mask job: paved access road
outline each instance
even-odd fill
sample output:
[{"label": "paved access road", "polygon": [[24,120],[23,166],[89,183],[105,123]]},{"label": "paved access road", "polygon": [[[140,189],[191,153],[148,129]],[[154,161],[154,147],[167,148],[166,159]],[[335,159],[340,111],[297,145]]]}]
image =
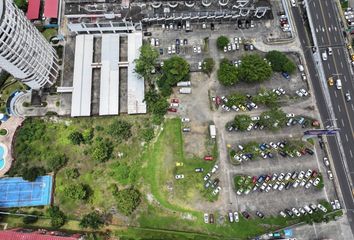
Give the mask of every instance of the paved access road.
[{"label": "paved access road", "polygon": [[[334,86],[330,87],[326,84],[325,91],[329,91],[330,100],[333,106],[333,111],[337,121],[337,125],[340,129],[338,137],[329,137],[328,142],[333,159],[335,172],[337,176],[343,195],[345,206],[348,212],[348,217],[353,233],[354,231],[354,203],[350,179],[354,183],[354,138],[353,134],[354,118],[354,107],[353,102],[347,102],[345,99],[345,93],[350,92],[351,96],[354,97],[354,78],[352,74],[346,53],[346,49],[336,7],[334,1],[330,0],[309,0],[309,10],[314,25],[314,29],[318,43],[319,51],[322,53],[332,46],[333,52],[332,56],[328,56],[328,60],[322,62],[326,78],[333,76],[335,81],[338,78],[342,79],[343,89],[338,91]],[[321,81],[318,76],[316,69],[316,64],[313,59],[312,55],[310,39],[311,33],[307,32],[302,16],[302,7],[292,8],[293,16],[300,40],[306,59],[313,87],[321,116],[324,121],[331,118],[325,99],[326,95],[321,86]],[[344,152],[344,156],[341,155],[341,146]],[[330,122],[325,125],[331,125]]]}]

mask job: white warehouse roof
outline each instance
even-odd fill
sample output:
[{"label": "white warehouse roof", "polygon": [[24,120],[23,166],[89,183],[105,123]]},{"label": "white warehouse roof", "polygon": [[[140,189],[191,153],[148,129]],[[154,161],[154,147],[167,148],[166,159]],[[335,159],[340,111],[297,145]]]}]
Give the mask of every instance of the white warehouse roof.
[{"label": "white warehouse roof", "polygon": [[128,60],[129,64],[128,69],[128,114],[135,114],[146,113],[146,104],[147,103],[143,102],[144,98],[145,85],[144,84],[144,79],[139,76],[135,71],[135,64],[134,60],[139,57],[140,52],[140,48],[142,45],[142,32],[136,32],[134,33],[128,34]]},{"label": "white warehouse roof", "polygon": [[93,35],[76,35],[75,57],[74,64],[73,87],[72,98],[71,115],[72,117],[81,116],[90,116],[91,112],[91,98],[92,76],[92,69],[91,65],[93,60]]},{"label": "white warehouse roof", "polygon": [[115,34],[106,34],[102,36],[101,61],[102,66],[101,67],[100,92],[99,115],[119,115],[119,65],[118,67],[119,59],[119,35]]}]

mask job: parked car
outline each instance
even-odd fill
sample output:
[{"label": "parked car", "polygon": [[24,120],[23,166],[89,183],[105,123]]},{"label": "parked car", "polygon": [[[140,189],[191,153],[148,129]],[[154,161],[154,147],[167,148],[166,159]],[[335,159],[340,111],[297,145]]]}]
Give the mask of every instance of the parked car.
[{"label": "parked car", "polygon": [[292,208],[292,212],[298,217],[301,215],[299,211],[295,208]]},{"label": "parked car", "polygon": [[285,211],[280,211],[279,214],[281,216],[284,218],[288,217],[287,216],[284,212]]},{"label": "parked car", "polygon": [[185,178],[184,177],[184,175],[182,174],[177,174],[179,175],[175,175],[175,179],[177,180]]},{"label": "parked car", "polygon": [[325,213],[327,212],[327,210],[322,204],[318,204],[317,206],[319,209]]},{"label": "parked car", "polygon": [[229,220],[231,223],[235,221],[234,220],[233,213],[230,211],[229,210],[228,217],[229,215]]},{"label": "parked car", "polygon": [[290,79],[290,75],[286,72],[283,72],[281,73],[284,78],[286,79]]},{"label": "parked car", "polygon": [[205,170],[202,168],[195,168],[195,172],[199,172],[197,173],[202,172]]},{"label": "parked car", "polygon": [[250,214],[246,211],[243,211],[242,214],[245,219],[249,219],[250,218]]},{"label": "parked car", "polygon": [[212,161],[213,160],[213,156],[205,156],[204,159],[206,161]]},{"label": "parked car", "polygon": [[327,171],[328,177],[330,180],[333,180],[333,174],[331,170],[329,170]]},{"label": "parked car", "polygon": [[256,214],[259,218],[263,219],[264,218],[264,214],[262,212],[258,211],[257,210]]},{"label": "parked car", "polygon": [[313,212],[311,208],[309,206],[305,205],[304,208],[304,209],[307,213],[312,214]]}]

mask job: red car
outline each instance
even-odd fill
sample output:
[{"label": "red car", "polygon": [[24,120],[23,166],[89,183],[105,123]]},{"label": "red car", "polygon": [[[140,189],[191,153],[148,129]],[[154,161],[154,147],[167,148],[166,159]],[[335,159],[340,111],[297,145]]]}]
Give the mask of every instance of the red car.
[{"label": "red car", "polygon": [[213,159],[213,157],[211,156],[205,156],[204,159],[206,161],[212,161]]},{"label": "red car", "polygon": [[318,176],[318,174],[316,170],[313,170],[312,174],[311,175],[312,178],[314,178]]},{"label": "red car", "polygon": [[252,181],[252,183],[256,183],[257,181],[257,177],[255,176],[253,176]]},{"label": "red car", "polygon": [[216,104],[219,105],[221,104],[221,98],[218,96],[216,96]]},{"label": "red car", "polygon": [[171,112],[177,112],[177,109],[173,108],[168,108],[168,111]]},{"label": "red car", "polygon": [[176,98],[172,99],[171,98],[171,103],[179,103],[179,99],[174,99]]}]

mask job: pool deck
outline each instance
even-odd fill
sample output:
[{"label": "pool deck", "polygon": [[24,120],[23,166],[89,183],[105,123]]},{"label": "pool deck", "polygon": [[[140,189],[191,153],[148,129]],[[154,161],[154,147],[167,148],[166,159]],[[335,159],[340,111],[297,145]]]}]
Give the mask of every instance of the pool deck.
[{"label": "pool deck", "polygon": [[12,155],[12,151],[13,149],[12,144],[13,138],[17,128],[22,125],[22,123],[24,120],[24,118],[16,117],[10,117],[8,120],[0,125],[0,129],[6,129],[8,133],[4,136],[0,136],[0,143],[5,147],[4,152],[4,156],[5,164],[4,168],[0,170],[0,177],[4,176],[6,172],[8,172],[12,164],[13,159]]}]

